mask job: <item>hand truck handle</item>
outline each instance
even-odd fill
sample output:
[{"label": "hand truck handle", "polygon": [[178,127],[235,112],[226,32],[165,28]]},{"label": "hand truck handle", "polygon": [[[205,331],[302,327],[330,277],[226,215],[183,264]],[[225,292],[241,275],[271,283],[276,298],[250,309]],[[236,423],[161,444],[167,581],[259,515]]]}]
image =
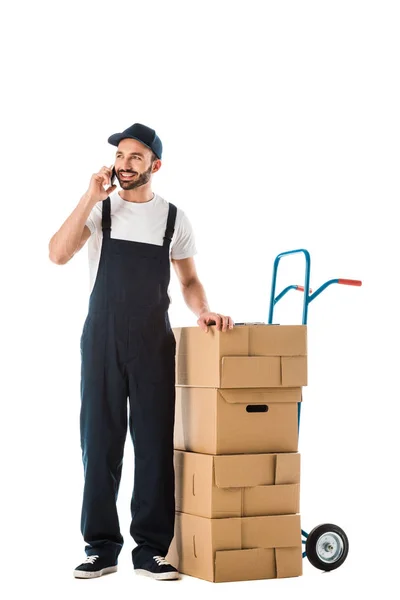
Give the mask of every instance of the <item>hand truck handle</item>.
[{"label": "hand truck handle", "polygon": [[337,282],[337,283],[346,285],[355,286],[360,286],[362,285],[362,281],[358,280],[346,279],[341,279],[339,278]]},{"label": "hand truck handle", "polygon": [[[296,289],[304,292],[302,324],[307,324],[308,308],[309,303],[317,297],[323,291],[329,286],[336,283],[345,285],[356,286],[361,286],[363,281],[357,280],[340,278],[328,280],[323,284],[313,293],[309,286],[310,274],[310,255],[308,251],[304,249],[297,249],[279,254],[275,259],[274,263],[271,290],[268,324],[272,324],[274,305],[291,289]],[[304,253],[306,262],[305,277],[305,281],[304,286],[288,286],[277,296],[275,296],[277,273],[280,260],[283,256],[297,253]],[[307,294],[305,290],[311,290]]]},{"label": "hand truck handle", "polygon": [[[279,263],[282,257],[293,254],[302,253],[304,254],[306,263],[305,272],[305,279],[304,286],[299,286],[296,288],[303,287],[302,291],[310,289],[309,280],[310,282],[310,255],[308,251],[304,249],[298,249],[281,253],[276,257],[274,262],[272,280],[269,313],[268,323],[272,325],[274,306],[291,287],[287,288],[277,297],[275,297],[277,274]],[[303,316],[302,323],[307,324],[308,300],[308,294],[304,292],[303,309]]]}]

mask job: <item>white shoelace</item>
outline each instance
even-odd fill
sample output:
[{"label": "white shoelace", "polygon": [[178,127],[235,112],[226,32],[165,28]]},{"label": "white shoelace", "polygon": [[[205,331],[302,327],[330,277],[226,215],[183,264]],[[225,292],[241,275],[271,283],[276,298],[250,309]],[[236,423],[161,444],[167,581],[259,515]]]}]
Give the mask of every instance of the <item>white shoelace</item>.
[{"label": "white shoelace", "polygon": [[99,559],[99,555],[90,555],[92,556],[87,556],[87,557],[84,562],[85,563],[89,563],[93,564],[98,557]]},{"label": "white shoelace", "polygon": [[154,556],[152,557],[156,560],[157,564],[162,565],[169,565],[168,561],[166,561],[165,557],[159,556]]}]

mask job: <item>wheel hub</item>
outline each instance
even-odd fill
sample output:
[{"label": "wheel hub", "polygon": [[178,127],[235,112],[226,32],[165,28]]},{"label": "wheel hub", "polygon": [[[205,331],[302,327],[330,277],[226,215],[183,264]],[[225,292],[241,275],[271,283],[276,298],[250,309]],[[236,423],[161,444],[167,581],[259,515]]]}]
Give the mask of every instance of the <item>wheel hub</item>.
[{"label": "wheel hub", "polygon": [[327,563],[331,563],[337,561],[341,556],[343,552],[343,542],[340,536],[333,532],[327,532],[322,535],[318,538],[316,546],[316,550],[317,554],[321,561]]}]

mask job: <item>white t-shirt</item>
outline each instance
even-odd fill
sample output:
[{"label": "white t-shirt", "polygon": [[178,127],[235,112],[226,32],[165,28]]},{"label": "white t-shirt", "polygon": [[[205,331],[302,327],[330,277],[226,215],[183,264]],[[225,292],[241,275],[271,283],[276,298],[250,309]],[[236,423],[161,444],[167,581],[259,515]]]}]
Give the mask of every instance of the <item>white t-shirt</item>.
[{"label": "white t-shirt", "polygon": [[[155,193],[152,200],[142,203],[130,202],[122,199],[116,189],[110,194],[111,218],[111,230],[110,237],[115,238],[154,244],[162,246],[166,227],[169,203],[159,195]],[[174,233],[170,245],[170,258],[177,259],[182,259],[194,256],[197,252],[193,230],[190,222],[184,211],[177,207]],[[86,223],[91,232],[88,242],[88,249],[90,284],[90,294],[94,285],[99,264],[102,241],[102,208],[103,202],[99,201],[92,209]]]}]

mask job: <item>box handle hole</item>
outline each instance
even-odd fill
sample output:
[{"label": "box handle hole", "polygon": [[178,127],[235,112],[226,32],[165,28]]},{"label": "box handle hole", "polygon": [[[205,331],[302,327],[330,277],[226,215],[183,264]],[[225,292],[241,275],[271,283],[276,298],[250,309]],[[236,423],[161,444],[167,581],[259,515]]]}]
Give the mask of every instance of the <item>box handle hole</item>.
[{"label": "box handle hole", "polygon": [[250,413],[257,412],[268,412],[268,405],[265,405],[257,404],[255,405],[247,405],[246,407],[246,411]]}]

